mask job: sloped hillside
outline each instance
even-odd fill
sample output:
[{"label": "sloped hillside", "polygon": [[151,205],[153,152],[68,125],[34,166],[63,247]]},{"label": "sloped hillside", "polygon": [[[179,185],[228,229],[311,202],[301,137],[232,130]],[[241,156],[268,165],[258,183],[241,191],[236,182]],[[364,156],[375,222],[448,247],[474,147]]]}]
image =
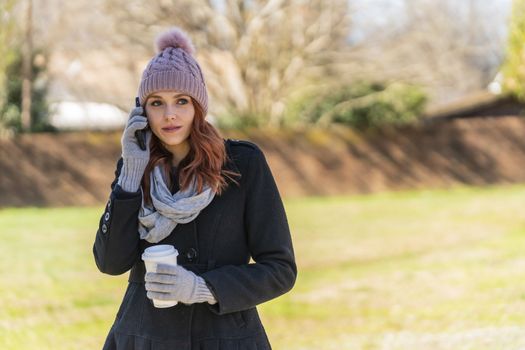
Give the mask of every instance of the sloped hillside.
[{"label": "sloped hillside", "polygon": [[[316,195],[333,195],[427,187],[445,187],[460,183],[476,185],[525,181],[525,118],[509,116],[495,118],[487,117],[449,120],[421,126],[381,132],[359,133],[347,129],[288,131],[255,130],[245,133],[225,134],[225,137],[252,140],[264,150],[283,196]],[[120,153],[120,133],[63,133],[53,134],[24,135],[12,141],[0,141],[0,206],[53,205],[51,206],[103,204],[108,195],[116,160]]]}]

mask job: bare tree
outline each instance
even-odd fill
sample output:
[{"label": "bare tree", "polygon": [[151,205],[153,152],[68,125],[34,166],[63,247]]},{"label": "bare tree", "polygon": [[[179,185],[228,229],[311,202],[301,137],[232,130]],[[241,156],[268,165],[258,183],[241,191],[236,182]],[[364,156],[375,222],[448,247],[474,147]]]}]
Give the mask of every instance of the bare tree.
[{"label": "bare tree", "polygon": [[33,0],[28,0],[26,6],[27,6],[25,20],[23,53],[22,60],[22,94],[21,98],[22,102],[21,115],[21,122],[23,130],[28,131],[31,129],[31,109],[32,97],[31,99],[33,82],[32,69],[33,45],[33,28],[32,24],[33,20]]},{"label": "bare tree", "polygon": [[505,39],[502,21],[495,21],[495,16],[491,15],[496,9],[495,3],[479,2],[471,0],[464,2],[445,0],[437,2],[432,0],[405,0],[400,3],[401,10],[397,12],[397,16],[387,23],[380,32],[369,36],[366,42],[352,49],[354,67],[348,70],[354,79],[360,76],[406,81],[420,84],[426,87],[433,101],[438,103],[453,99],[470,91],[485,87],[494,77],[503,58]]},{"label": "bare tree", "polygon": [[[210,93],[212,114],[221,116],[232,114],[238,116],[257,117],[274,125],[280,124],[291,96],[299,95],[307,88],[324,88],[334,83],[351,84],[358,80],[400,80],[424,85],[434,100],[445,100],[485,84],[492,76],[502,55],[501,34],[490,21],[491,4],[484,2],[470,2],[419,0],[405,0],[395,3],[403,9],[394,17],[382,19],[387,21],[376,35],[368,34],[362,42],[348,44],[354,30],[350,25],[350,17],[355,11],[347,0],[193,0],[159,0],[148,2],[136,0],[34,0],[35,42],[46,47],[51,54],[50,76],[69,82],[66,88],[72,95],[86,100],[112,103],[128,111],[133,101],[129,96],[135,93],[142,71],[154,52],[152,43],[155,35],[170,26],[179,25],[189,32],[197,47],[197,56],[205,72]],[[377,14],[377,8],[369,13]]]},{"label": "bare tree", "polygon": [[106,11],[114,16],[119,35],[115,37],[116,45],[133,45],[151,50],[152,35],[169,26],[178,25],[190,32],[198,50],[198,57],[206,74],[215,112],[219,114],[230,112],[242,117],[256,118],[277,126],[282,120],[287,98],[292,90],[302,82],[329,75],[335,75],[331,65],[341,58],[340,52],[345,50],[349,27],[347,0],[281,0],[259,1],[252,0],[206,1],[165,1],[149,2],[110,0],[107,4]]}]

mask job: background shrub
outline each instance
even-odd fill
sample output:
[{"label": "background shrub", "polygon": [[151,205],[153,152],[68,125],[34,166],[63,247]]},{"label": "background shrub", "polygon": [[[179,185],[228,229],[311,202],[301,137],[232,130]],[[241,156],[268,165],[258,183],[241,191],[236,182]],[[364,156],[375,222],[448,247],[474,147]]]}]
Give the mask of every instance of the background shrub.
[{"label": "background shrub", "polygon": [[389,125],[405,125],[417,121],[422,112],[427,100],[426,94],[417,86],[399,83],[388,84],[360,82],[350,85],[319,89],[305,94],[292,104],[290,109],[291,117],[294,121],[310,124],[327,125],[331,123],[342,123],[358,129],[379,128]]}]

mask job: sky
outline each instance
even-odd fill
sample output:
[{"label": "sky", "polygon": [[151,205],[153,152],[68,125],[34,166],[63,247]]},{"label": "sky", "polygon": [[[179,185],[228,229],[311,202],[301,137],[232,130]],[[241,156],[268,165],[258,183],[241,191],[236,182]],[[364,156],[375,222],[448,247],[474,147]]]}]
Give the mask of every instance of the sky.
[{"label": "sky", "polygon": [[512,0],[457,0],[453,1],[449,0],[349,0],[349,4],[352,12],[352,30],[350,34],[350,41],[357,44],[371,35],[381,35],[381,32],[387,33],[401,26],[405,20],[406,3],[413,3],[429,1],[439,1],[442,3],[449,3],[457,9],[458,18],[467,18],[470,6],[474,7],[477,16],[481,16],[487,21],[487,25],[492,26],[497,33],[497,37],[501,40],[505,40],[507,29],[507,21],[511,11]]}]

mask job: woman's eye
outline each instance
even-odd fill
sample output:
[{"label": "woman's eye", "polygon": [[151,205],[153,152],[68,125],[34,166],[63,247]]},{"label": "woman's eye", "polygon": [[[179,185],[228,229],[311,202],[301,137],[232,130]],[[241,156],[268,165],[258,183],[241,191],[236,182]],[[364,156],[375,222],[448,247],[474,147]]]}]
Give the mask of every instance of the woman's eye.
[{"label": "woman's eye", "polygon": [[151,102],[150,105],[153,106],[157,106],[161,104],[162,103],[158,100],[155,100]]},{"label": "woman's eye", "polygon": [[188,99],[184,98],[182,98],[177,101],[178,103],[179,104],[183,104],[183,105],[188,103],[189,102]]}]

